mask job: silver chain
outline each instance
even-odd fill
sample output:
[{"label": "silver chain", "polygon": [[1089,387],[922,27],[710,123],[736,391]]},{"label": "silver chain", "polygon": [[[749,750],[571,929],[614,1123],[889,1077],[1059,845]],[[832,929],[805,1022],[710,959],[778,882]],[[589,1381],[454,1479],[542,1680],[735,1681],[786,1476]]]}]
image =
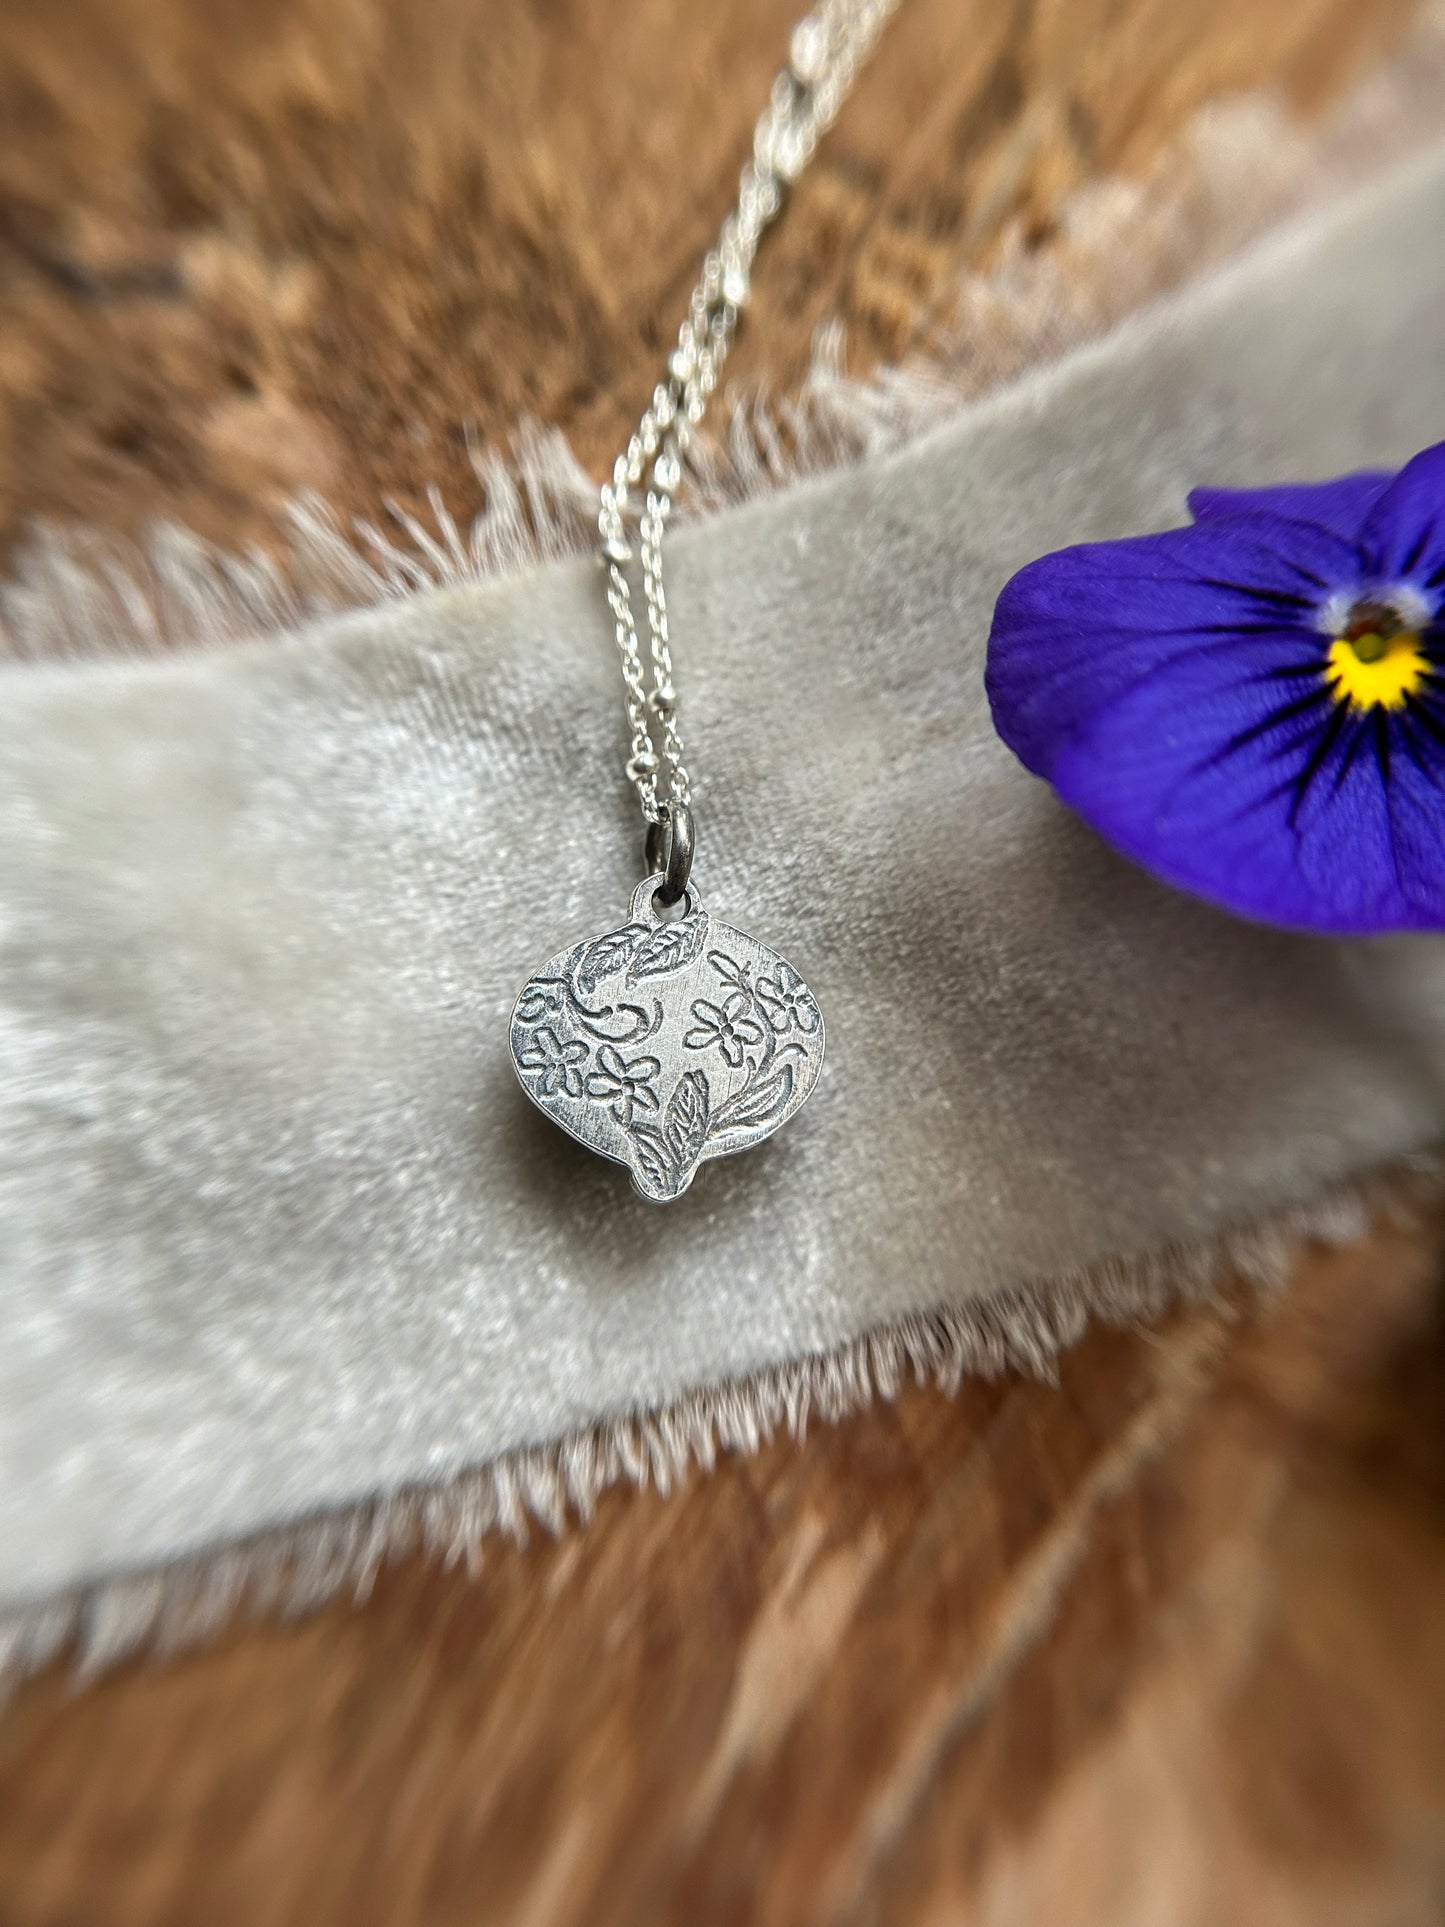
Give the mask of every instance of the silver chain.
[{"label": "silver chain", "polygon": [[[659,824],[666,804],[687,807],[692,797],[680,734],[663,573],[663,540],[689,443],[716,387],[749,291],[752,264],[762,235],[782,206],[785,191],[807,166],[899,0],[823,0],[793,30],[787,67],[778,74],[754,132],[752,156],[741,171],[737,207],[724,221],[716,245],[706,256],[665,375],[600,494],[598,528],[624,681],[631,742],[627,771],[648,824]],[[636,527],[649,636],[651,685],[647,679],[626,570],[633,553],[628,531],[633,497],[649,476]]]}]

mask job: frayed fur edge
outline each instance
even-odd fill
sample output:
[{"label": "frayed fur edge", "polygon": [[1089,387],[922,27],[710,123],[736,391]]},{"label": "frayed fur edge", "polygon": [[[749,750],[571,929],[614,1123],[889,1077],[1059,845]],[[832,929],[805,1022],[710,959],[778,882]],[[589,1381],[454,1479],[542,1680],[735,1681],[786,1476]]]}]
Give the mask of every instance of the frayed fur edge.
[{"label": "frayed fur edge", "polygon": [[721,1453],[754,1453],[781,1432],[801,1441],[812,1417],[834,1424],[915,1382],[953,1395],[966,1378],[1018,1373],[1052,1380],[1061,1354],[1079,1342],[1091,1323],[1145,1326],[1178,1306],[1222,1305],[1235,1281],[1265,1294],[1283,1287],[1302,1242],[1342,1246],[1362,1239],[1376,1217],[1413,1224],[1445,1194],[1445,1158],[1421,1155],[1249,1227],[1141,1257],[1120,1258],[1035,1286],[905,1317],[822,1353],[686,1395],[665,1408],[598,1423],[544,1446],[521,1449],[434,1487],[412,1487],[139,1575],[121,1576],[0,1617],[0,1691],[67,1654],[82,1682],[137,1654],[163,1658],[202,1646],[238,1615],[297,1617],[343,1594],[365,1598],[383,1564],[413,1553],[478,1572],[486,1539],[499,1535],[523,1545],[538,1524],[553,1536],[590,1521],[604,1492],[624,1483],[668,1494],[697,1470],[711,1471]]},{"label": "frayed fur edge", "polygon": [[[1429,9],[1401,56],[1355,91],[1320,133],[1307,136],[1273,95],[1248,95],[1206,105],[1143,180],[1093,183],[1069,200],[1042,248],[1016,223],[1005,232],[987,272],[968,275],[945,302],[923,353],[863,380],[847,375],[842,328],[824,328],[802,389],[791,398],[735,397],[720,441],[698,440],[690,458],[685,513],[710,512],[903,446],[970,402],[1100,334],[1156,296],[1216,264],[1275,221],[1385,172],[1445,126],[1445,5]],[[428,494],[429,520],[389,503],[383,516],[346,525],[320,496],[304,495],[285,510],[277,550],[232,554],[173,524],[159,527],[142,549],[90,532],[40,528],[19,560],[14,580],[0,588],[0,655],[25,660],[152,654],[292,631],[318,617],[440,587],[484,581],[593,551],[598,493],[561,432],[524,424],[506,455],[474,446],[471,455],[482,506],[460,521],[434,487]]]}]

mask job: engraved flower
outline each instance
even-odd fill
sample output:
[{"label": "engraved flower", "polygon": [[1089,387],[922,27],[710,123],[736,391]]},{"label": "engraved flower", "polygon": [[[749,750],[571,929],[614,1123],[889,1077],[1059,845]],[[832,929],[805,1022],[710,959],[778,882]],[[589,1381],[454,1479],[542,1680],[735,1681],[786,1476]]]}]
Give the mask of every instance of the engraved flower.
[{"label": "engraved flower", "polygon": [[656,1112],[659,1108],[659,1099],[651,1084],[661,1069],[659,1060],[651,1054],[625,1060],[614,1045],[606,1044],[599,1050],[596,1067],[586,1079],[587,1095],[595,1101],[610,1102],[611,1114],[624,1129],[631,1125],[635,1111]]},{"label": "engraved flower", "polygon": [[812,1034],[818,1029],[819,1011],[810,991],[790,966],[780,962],[776,975],[759,977],[756,989],[757,998],[773,1031],[781,1035],[794,1028],[805,1034]]},{"label": "engraved flower", "polygon": [[539,1072],[538,1088],[544,1096],[553,1097],[560,1092],[573,1098],[582,1096],[583,1082],[579,1066],[587,1057],[587,1045],[576,1039],[562,1041],[550,1026],[537,1030],[516,1059],[523,1069]]},{"label": "engraved flower", "polygon": [[566,991],[562,981],[554,979],[541,979],[528,984],[518,1002],[515,1015],[518,1021],[528,1025],[539,1024],[549,1017],[557,1017],[563,1014],[566,1006]]},{"label": "engraved flower", "polygon": [[690,1008],[695,1025],[684,1037],[685,1047],[696,1050],[718,1048],[729,1066],[736,1068],[742,1064],[746,1045],[757,1045],[763,1041],[762,1026],[750,1015],[751,999],[744,990],[732,991],[720,1007],[704,999],[695,1000]]}]

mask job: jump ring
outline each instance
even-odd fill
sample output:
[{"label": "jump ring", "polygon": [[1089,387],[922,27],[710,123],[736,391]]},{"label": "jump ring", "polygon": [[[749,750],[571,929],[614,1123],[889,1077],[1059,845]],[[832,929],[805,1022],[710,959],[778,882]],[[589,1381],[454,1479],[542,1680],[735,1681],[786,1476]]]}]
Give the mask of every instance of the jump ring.
[{"label": "jump ring", "polygon": [[648,874],[663,873],[663,881],[656,893],[655,901],[665,909],[679,902],[686,891],[692,867],[695,844],[693,815],[685,804],[671,801],[661,805],[658,820],[648,825],[645,846],[645,858]]}]

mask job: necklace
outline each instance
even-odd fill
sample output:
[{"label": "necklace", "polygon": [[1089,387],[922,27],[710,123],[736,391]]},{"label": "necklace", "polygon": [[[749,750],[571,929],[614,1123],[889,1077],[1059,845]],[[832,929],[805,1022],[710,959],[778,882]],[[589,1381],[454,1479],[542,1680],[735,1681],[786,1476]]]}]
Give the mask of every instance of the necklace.
[{"label": "necklace", "polygon": [[[683,759],[663,571],[663,540],[690,440],[715,389],[749,290],[750,272],[759,242],[841,106],[898,0],[823,0],[794,30],[789,55],[754,131],[752,159],[742,169],[738,201],[706,258],[664,377],[601,492],[597,527],[623,677],[631,742],[626,768],[645,821],[644,878],[634,892],[626,924],[554,955],[524,986],[511,1015],[510,1048],[523,1089],[554,1121],[588,1147],[629,1167],[636,1189],[655,1202],[681,1197],[702,1161],[746,1148],[768,1136],[798,1110],[819,1080],[826,1040],[821,1012],[798,972],[771,948],[709,914],[691,882],[694,836],[690,780]],[[647,481],[635,527],[651,665],[645,669],[627,570],[633,559],[631,502]]]}]

